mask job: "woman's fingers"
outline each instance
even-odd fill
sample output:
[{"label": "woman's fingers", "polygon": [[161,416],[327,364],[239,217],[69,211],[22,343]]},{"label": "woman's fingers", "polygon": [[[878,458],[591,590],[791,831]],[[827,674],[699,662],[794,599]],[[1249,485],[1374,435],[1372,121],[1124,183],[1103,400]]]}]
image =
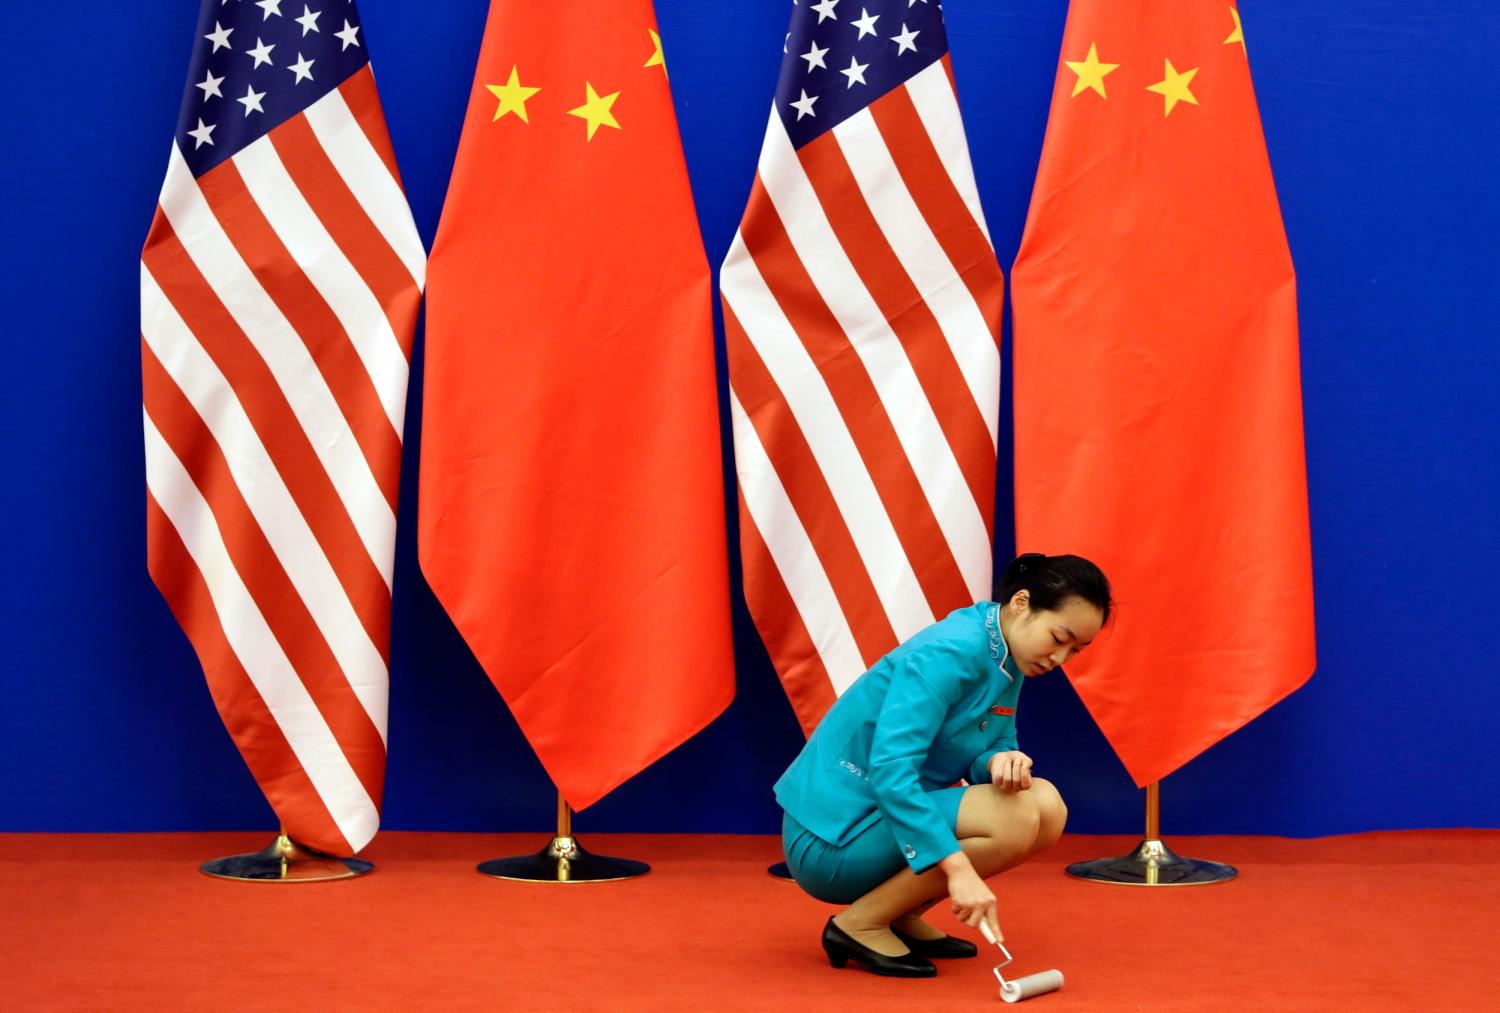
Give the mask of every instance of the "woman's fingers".
[{"label": "woman's fingers", "polygon": [[952,908],[957,919],[972,928],[978,929],[982,923],[988,922],[997,939],[1003,939],[999,929],[995,900],[992,895],[988,900],[978,901],[968,904],[955,903]]},{"label": "woman's fingers", "polygon": [[1027,790],[1031,785],[1031,770],[1032,762],[1030,758],[1024,754],[1017,752],[1010,757],[1007,763],[1007,779],[1006,786],[1008,790],[1013,791]]}]

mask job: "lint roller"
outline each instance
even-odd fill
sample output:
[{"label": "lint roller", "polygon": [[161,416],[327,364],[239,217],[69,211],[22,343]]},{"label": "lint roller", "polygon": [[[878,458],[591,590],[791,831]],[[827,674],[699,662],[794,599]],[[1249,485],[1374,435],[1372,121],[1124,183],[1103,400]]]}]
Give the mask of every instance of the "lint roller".
[{"label": "lint roller", "polygon": [[1006,1003],[1014,1003],[1024,999],[1058,990],[1063,986],[1064,980],[1062,973],[1056,969],[1051,969],[1007,981],[1001,973],[1002,968],[1009,966],[1013,959],[1006,947],[996,939],[987,921],[981,921],[980,928],[987,941],[998,947],[1005,957],[1004,962],[992,969],[1000,985],[1000,998]]}]

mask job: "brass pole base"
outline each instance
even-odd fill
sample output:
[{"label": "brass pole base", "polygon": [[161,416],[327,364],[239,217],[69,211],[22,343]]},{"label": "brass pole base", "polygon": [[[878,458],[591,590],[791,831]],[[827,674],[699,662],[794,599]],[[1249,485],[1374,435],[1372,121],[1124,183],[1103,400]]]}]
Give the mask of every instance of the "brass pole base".
[{"label": "brass pole base", "polygon": [[590,854],[571,836],[555,836],[549,845],[536,854],[488,860],[477,865],[477,871],[484,875],[506,880],[545,883],[593,882],[618,881],[642,876],[651,870],[645,862]]},{"label": "brass pole base", "polygon": [[1121,885],[1144,886],[1180,886],[1203,885],[1225,882],[1236,877],[1238,873],[1235,867],[1212,861],[1183,858],[1175,854],[1160,839],[1143,839],[1131,854],[1115,858],[1098,859],[1069,865],[1066,870],[1068,875],[1089,881]]},{"label": "brass pole base", "polygon": [[773,864],[768,867],[767,871],[769,875],[775,878],[791,882],[793,878],[789,870],[788,864],[784,861]]},{"label": "brass pole base", "polygon": [[212,877],[247,882],[319,882],[353,878],[373,871],[373,863],[357,858],[339,858],[321,853],[296,843],[283,833],[270,845],[260,852],[229,856],[205,862],[200,865],[200,871]]}]

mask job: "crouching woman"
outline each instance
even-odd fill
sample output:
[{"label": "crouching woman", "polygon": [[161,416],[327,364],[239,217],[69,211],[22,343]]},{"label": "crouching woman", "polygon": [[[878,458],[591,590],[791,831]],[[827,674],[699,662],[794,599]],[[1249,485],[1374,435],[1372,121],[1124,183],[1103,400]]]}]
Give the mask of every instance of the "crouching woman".
[{"label": "crouching woman", "polygon": [[1012,562],[997,585],[995,599],[959,609],[887,654],[840,696],[774,789],[784,812],[783,847],[797,885],[819,900],[847,906],[825,924],[821,945],[835,968],[853,961],[880,975],[927,978],[937,973],[931,958],[974,956],[975,944],[946,935],[923,920],[923,914],[946,895],[957,918],[975,929],[985,920],[1002,939],[988,878],[1025,861],[1051,845],[1063,830],[1067,809],[1053,784],[1031,775],[1032,760],[1016,748],[1015,713],[1024,678],[1048,673],[1088,646],[1107,621],[1112,605],[1108,581],[1096,565],[1078,556],[1025,554]]}]

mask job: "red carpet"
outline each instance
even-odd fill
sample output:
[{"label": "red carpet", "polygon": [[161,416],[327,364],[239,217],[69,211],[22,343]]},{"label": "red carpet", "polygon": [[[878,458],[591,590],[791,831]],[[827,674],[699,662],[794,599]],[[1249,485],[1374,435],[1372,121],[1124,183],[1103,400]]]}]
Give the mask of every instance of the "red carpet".
[{"label": "red carpet", "polygon": [[[780,855],[772,837],[584,835],[591,851],[650,861],[654,870],[642,879],[614,884],[528,885],[487,879],[471,871],[478,860],[539,849],[546,836],[386,833],[367,850],[378,870],[360,881],[296,886],[230,883],[198,874],[199,860],[264,847],[270,834],[0,835],[0,1006],[7,1010],[301,1010],[739,1010],[860,1011],[1000,1007],[988,959],[942,962],[937,980],[891,980],[829,967],[816,942],[829,909],[763,871]],[[1179,853],[1239,865],[1240,879],[1211,887],[1158,889],[1112,887],[1069,880],[1060,871],[1066,862],[1126,852],[1135,839],[1067,836],[1043,859],[993,880],[1019,974],[1057,966],[1068,978],[1064,991],[1026,1001],[1027,1010],[1475,1010],[1500,1005],[1500,830],[1375,833],[1315,840],[1229,837],[1168,839]]]}]

